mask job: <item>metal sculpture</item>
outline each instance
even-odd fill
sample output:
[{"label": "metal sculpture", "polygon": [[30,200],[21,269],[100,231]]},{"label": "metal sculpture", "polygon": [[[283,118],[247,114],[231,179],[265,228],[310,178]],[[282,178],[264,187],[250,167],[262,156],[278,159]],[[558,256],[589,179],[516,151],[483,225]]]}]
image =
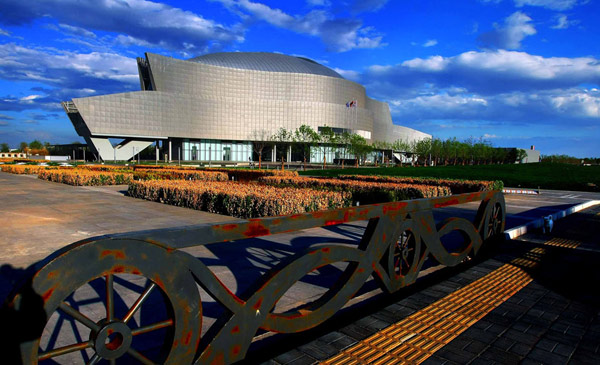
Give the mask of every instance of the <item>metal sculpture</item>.
[{"label": "metal sculpture", "polygon": [[[426,258],[430,255],[442,265],[455,266],[478,252],[484,241],[502,233],[505,225],[505,206],[502,192],[492,191],[457,195],[447,197],[396,202],[285,216],[246,220],[235,223],[207,225],[102,237],[75,243],[53,254],[31,275],[26,285],[12,298],[7,309],[13,319],[29,321],[29,326],[12,340],[18,344],[18,355],[23,363],[35,363],[85,349],[92,349],[88,364],[94,364],[103,359],[113,364],[125,354],[145,364],[158,362],[171,364],[202,363],[218,364],[233,363],[244,358],[253,338],[259,329],[283,333],[300,332],[317,326],[332,316],[353,297],[372,274],[384,291],[394,292],[415,281]],[[287,262],[276,267],[262,278],[255,292],[247,298],[241,298],[230,291],[206,265],[179,249],[183,248],[358,221],[369,221],[358,246],[324,244],[295,255]],[[290,287],[314,269],[337,262],[348,263],[342,275],[320,298],[300,308],[283,313],[274,313],[273,308]],[[40,340],[46,321],[56,310],[89,328],[89,338],[40,351]],[[105,310],[100,321],[93,321],[67,303],[66,298],[79,287],[99,277],[105,287]],[[115,317],[113,292],[114,276],[124,274],[147,277],[149,284],[121,318]],[[142,327],[132,328],[127,324],[152,292],[159,292],[165,300],[167,319]],[[199,348],[202,319],[202,306],[196,283],[227,309],[222,318],[213,325],[210,338],[202,341],[205,345]],[[157,359],[151,360],[132,346],[132,339],[141,334],[165,328],[164,353]],[[450,218],[436,225],[432,209],[477,201],[481,201],[474,223],[462,218]],[[460,232],[464,238],[464,244],[451,248],[442,243],[440,238],[454,231]]]}]

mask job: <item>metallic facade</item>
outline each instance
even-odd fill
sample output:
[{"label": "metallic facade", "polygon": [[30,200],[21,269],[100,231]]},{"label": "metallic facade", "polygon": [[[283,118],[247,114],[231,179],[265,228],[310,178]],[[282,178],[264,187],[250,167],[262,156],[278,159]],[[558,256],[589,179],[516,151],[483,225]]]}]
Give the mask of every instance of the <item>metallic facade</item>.
[{"label": "metallic facade", "polygon": [[[207,55],[188,60],[183,60],[147,53],[145,58],[137,58],[142,91],[74,99],[63,104],[78,133],[94,146],[103,160],[126,159],[139,148],[149,145],[156,140],[169,140],[173,148],[178,147],[186,140],[254,141],[273,134],[282,127],[293,131],[303,124],[311,126],[315,130],[324,126],[349,130],[367,137],[368,142],[422,139],[430,135],[393,124],[388,105],[368,97],[362,85],[345,79],[331,69],[306,59],[278,54],[262,53],[220,53]],[[109,137],[126,139],[113,150],[108,141]],[[173,158],[177,158],[177,152],[173,150],[168,153]],[[355,101],[356,107],[347,107],[350,101]]]}]

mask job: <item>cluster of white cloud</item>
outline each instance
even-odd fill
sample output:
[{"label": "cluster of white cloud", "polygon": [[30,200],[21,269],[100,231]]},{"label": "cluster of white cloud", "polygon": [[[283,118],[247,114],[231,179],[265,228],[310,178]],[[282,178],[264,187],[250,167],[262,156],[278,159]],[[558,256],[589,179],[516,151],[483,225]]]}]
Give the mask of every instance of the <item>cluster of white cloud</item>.
[{"label": "cluster of white cloud", "polygon": [[143,0],[48,0],[42,1],[0,0],[0,22],[9,25],[23,25],[41,17],[56,19],[59,23],[58,27],[68,33],[86,37],[95,37],[94,31],[112,32],[122,36],[130,43],[160,47],[175,51],[180,51],[192,48],[199,53],[221,48],[234,42],[244,40],[244,31],[239,25],[225,26],[194,13],[160,3]]},{"label": "cluster of white cloud", "polygon": [[566,120],[584,125],[600,120],[600,93],[596,88],[586,89],[581,85],[600,85],[600,60],[592,57],[569,58],[536,56],[523,52],[500,50],[496,51],[470,51],[451,57],[433,56],[425,59],[415,58],[396,65],[373,65],[359,78],[375,96],[389,101],[395,119],[399,122],[422,120],[469,120],[508,121],[512,123],[522,123],[542,118],[548,123],[562,123]]},{"label": "cluster of white cloud", "polygon": [[137,67],[135,59],[112,53],[93,52],[89,53],[81,53],[59,50],[52,48],[29,48],[12,43],[0,44],[0,78],[13,81],[38,81],[43,84],[50,86],[50,88],[35,88],[32,94],[24,97],[2,96],[0,100],[0,110],[20,110],[41,108],[46,109],[55,109],[60,107],[59,102],[79,96],[85,96],[95,93],[111,93],[117,90],[133,90],[139,86],[139,81]]},{"label": "cluster of white cloud", "polygon": [[517,49],[521,48],[521,42],[525,37],[533,35],[537,33],[536,29],[531,23],[532,19],[524,13],[517,11],[505,19],[503,27],[497,24],[495,26],[495,30],[481,34],[479,37],[480,42],[484,48]]},{"label": "cluster of white cloud", "polygon": [[574,7],[578,2],[578,0],[514,0],[515,6],[519,7],[528,6],[534,6],[543,7],[548,9],[562,11],[570,9]]},{"label": "cluster of white cloud", "polygon": [[[252,20],[263,21],[277,27],[290,30],[297,33],[320,37],[330,51],[341,52],[363,48],[375,48],[383,46],[382,37],[371,27],[364,27],[359,19],[353,18],[337,18],[325,9],[314,9],[303,15],[290,15],[279,9],[260,3],[247,0],[213,0],[219,2],[247,21]],[[387,1],[369,1],[356,9],[362,11],[368,9],[372,11],[381,8]],[[318,2],[322,6],[327,4]]]}]

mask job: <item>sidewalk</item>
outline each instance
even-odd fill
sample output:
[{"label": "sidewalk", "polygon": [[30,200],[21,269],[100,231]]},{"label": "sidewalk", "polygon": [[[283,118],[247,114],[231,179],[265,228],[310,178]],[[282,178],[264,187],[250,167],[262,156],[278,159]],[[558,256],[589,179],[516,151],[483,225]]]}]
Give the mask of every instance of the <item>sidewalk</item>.
[{"label": "sidewalk", "polygon": [[325,325],[329,328],[312,332],[317,338],[303,344],[300,336],[290,336],[289,341],[296,341],[294,347],[269,359],[248,358],[248,362],[264,362],[268,364],[310,364],[320,362],[327,364],[415,363],[438,364],[512,364],[582,363],[597,364],[600,360],[600,274],[597,269],[600,258],[600,242],[596,236],[600,229],[600,207],[597,206],[556,221],[553,234],[530,233],[504,244],[489,258],[472,264],[467,270],[450,269],[436,278],[427,278],[428,282],[416,284],[390,302],[375,304],[362,309],[359,315]]}]

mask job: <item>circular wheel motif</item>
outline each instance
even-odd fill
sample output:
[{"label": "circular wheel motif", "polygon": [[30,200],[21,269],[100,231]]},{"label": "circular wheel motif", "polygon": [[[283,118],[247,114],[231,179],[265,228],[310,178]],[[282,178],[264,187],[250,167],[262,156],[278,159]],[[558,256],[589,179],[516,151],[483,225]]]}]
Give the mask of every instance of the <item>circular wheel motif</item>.
[{"label": "circular wheel motif", "polygon": [[487,234],[486,239],[497,235],[501,233],[503,220],[502,219],[503,214],[502,211],[502,207],[500,203],[495,203],[489,215],[487,222]]},{"label": "circular wheel motif", "polygon": [[386,255],[381,260],[383,265],[387,259],[387,271],[391,280],[390,284],[393,291],[411,283],[416,279],[419,270],[426,256],[426,250],[419,234],[414,231],[410,228],[401,228],[401,232],[398,236],[398,239],[391,243]]},{"label": "circular wheel motif", "polygon": [[[160,246],[138,241],[105,240],[79,245],[75,244],[36,273],[31,286],[44,300],[43,310],[47,321],[42,333],[35,334],[35,340],[21,344],[21,352],[24,363],[59,364],[83,363],[88,364],[175,364],[192,362],[200,332],[202,315],[199,295],[192,276],[185,270],[178,270],[178,265],[169,252]],[[24,301],[16,296],[15,301]]]},{"label": "circular wheel motif", "polygon": [[419,261],[414,259],[418,257],[417,248],[415,236],[411,230],[402,232],[395,245],[393,254],[394,272],[396,276],[406,276],[414,265]]}]

